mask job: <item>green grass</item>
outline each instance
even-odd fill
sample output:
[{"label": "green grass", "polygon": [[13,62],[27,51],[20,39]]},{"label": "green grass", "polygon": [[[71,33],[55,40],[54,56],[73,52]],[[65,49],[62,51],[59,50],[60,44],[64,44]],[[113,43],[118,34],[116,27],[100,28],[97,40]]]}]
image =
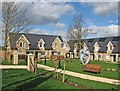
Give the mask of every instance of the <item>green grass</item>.
[{"label": "green grass", "polygon": [[[114,89],[115,90],[116,89],[117,91],[118,87],[117,85],[113,85],[111,84],[105,83],[94,81],[83,79],[71,76],[67,75],[65,75],[65,79],[68,83],[69,81],[77,84],[85,87],[88,89],[109,89],[109,91]],[[38,72],[48,73],[46,74],[47,76],[52,74],[54,72],[50,72],[42,69],[38,69]],[[62,79],[62,75],[63,74],[59,73],[59,79],[63,80]]]},{"label": "green grass", "polygon": [[[26,90],[28,91],[32,89],[78,89],[78,88],[68,84],[64,83],[62,83],[62,82],[58,80],[54,80],[53,78],[47,78],[44,76],[38,76],[35,74],[26,70],[12,70],[8,69],[10,70],[2,70],[2,89],[3,91],[8,89],[17,90],[21,90],[19,91],[23,90],[26,91]],[[87,80],[79,78],[66,75],[65,74],[65,78],[66,82],[72,82],[77,84],[81,86],[83,86],[88,89],[109,89],[109,91],[114,89],[114,91],[115,91],[119,88],[118,87],[117,85],[113,85],[105,83],[98,82],[89,80]],[[42,69],[38,69],[37,72],[41,73],[45,73],[47,77],[48,76],[49,76],[53,74],[53,72],[50,72]],[[59,77],[62,81],[62,74],[59,73]]]},{"label": "green grass", "polygon": [[51,78],[48,78],[44,76],[39,76],[33,73],[26,70],[12,70],[8,69],[10,70],[2,70],[2,90],[12,89],[13,90],[17,90],[15,89],[20,90],[26,90],[24,91],[28,90],[29,91],[31,89],[78,89],[78,88],[68,84],[63,83],[59,81],[55,80]]},{"label": "green grass", "polygon": [[[2,65],[15,65],[17,64],[12,64],[12,59],[10,62],[6,60],[2,60]],[[26,65],[26,64],[25,60],[19,60],[17,65]]]},{"label": "green grass", "polygon": [[[119,72],[107,71],[105,71],[105,69],[110,68],[110,69],[114,69],[118,70],[118,67],[120,64],[109,63],[103,62],[94,61],[90,61],[90,63],[95,64],[101,64],[102,68],[102,72],[99,74],[88,72],[83,72],[82,70],[82,66],[83,66],[80,62],[79,60],[70,60],[66,62],[66,70],[72,71],[85,74],[96,76],[105,77],[115,79],[120,79],[118,76],[119,74]],[[54,67],[53,61],[48,60],[46,64],[47,65],[53,67]],[[41,61],[38,63],[45,65],[44,62],[45,61]],[[63,68],[63,62],[61,62],[61,68]]]}]

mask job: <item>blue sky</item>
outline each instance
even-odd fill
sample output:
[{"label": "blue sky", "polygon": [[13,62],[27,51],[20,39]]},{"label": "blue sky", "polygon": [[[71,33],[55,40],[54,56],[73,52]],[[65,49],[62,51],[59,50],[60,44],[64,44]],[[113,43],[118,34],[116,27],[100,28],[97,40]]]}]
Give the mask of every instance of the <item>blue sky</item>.
[{"label": "blue sky", "polygon": [[[72,23],[73,19],[73,17],[77,14],[81,14],[83,17],[88,28],[92,29],[93,30],[93,34],[89,34],[88,37],[89,37],[114,36],[118,35],[118,29],[117,31],[118,25],[118,3],[108,2],[91,2],[87,3],[81,2],[76,2],[52,3],[37,3],[33,2],[35,3],[24,3],[24,8],[30,6],[30,9],[28,9],[28,16],[34,23],[33,22],[31,33],[32,33],[51,34],[56,35],[66,36],[66,33],[68,30],[69,25]],[[98,33],[96,34],[94,36],[94,33]]]},{"label": "blue sky", "polygon": [[116,2],[32,2],[34,3],[28,2],[23,2],[22,7],[23,9],[27,8],[26,16],[33,22],[30,27],[31,27],[31,31],[30,29],[29,33],[42,34],[59,35],[60,35],[65,39],[66,34],[68,30],[69,25],[72,24],[73,18],[76,14],[80,14],[82,15],[88,28],[92,30],[92,34],[89,34],[87,37],[89,38],[113,36],[117,36],[118,34],[118,3]]}]

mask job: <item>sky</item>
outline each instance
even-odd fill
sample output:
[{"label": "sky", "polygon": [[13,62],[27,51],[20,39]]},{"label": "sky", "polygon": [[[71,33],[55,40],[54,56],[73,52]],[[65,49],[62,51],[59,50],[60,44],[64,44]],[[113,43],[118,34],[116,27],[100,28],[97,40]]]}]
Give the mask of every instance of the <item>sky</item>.
[{"label": "sky", "polygon": [[21,8],[27,9],[26,15],[32,22],[31,26],[30,24],[31,29],[29,32],[29,33],[40,34],[42,34],[58,35],[62,36],[64,40],[65,39],[69,26],[71,25],[73,21],[73,17],[77,14],[78,14],[82,15],[85,21],[85,25],[90,29],[93,31],[86,37],[89,38],[104,37],[113,36],[117,36],[118,34],[118,3],[116,2],[23,2]]}]

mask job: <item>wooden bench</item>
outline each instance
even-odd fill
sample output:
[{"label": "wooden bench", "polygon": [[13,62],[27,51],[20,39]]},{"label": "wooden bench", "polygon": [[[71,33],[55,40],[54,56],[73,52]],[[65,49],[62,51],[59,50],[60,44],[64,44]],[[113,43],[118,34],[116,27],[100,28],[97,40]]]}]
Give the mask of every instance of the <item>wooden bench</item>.
[{"label": "wooden bench", "polygon": [[91,72],[100,73],[101,71],[101,65],[99,64],[87,64],[87,65],[82,67],[82,70],[85,71]]}]

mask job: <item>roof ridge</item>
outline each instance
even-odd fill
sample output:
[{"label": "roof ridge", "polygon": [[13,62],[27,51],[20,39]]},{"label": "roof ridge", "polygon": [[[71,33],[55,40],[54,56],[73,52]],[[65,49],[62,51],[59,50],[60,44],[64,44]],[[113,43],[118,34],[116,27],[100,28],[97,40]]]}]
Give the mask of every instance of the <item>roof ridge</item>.
[{"label": "roof ridge", "polygon": [[120,37],[120,35],[116,35],[118,36],[115,36],[103,37],[91,38],[85,38],[88,39],[98,39],[105,38],[109,38]]},{"label": "roof ridge", "polygon": [[62,37],[59,35],[52,35],[44,34],[40,34],[28,33],[9,33],[12,34],[22,34],[33,35],[37,35],[41,36],[39,35],[46,36],[51,36],[58,37]]}]

